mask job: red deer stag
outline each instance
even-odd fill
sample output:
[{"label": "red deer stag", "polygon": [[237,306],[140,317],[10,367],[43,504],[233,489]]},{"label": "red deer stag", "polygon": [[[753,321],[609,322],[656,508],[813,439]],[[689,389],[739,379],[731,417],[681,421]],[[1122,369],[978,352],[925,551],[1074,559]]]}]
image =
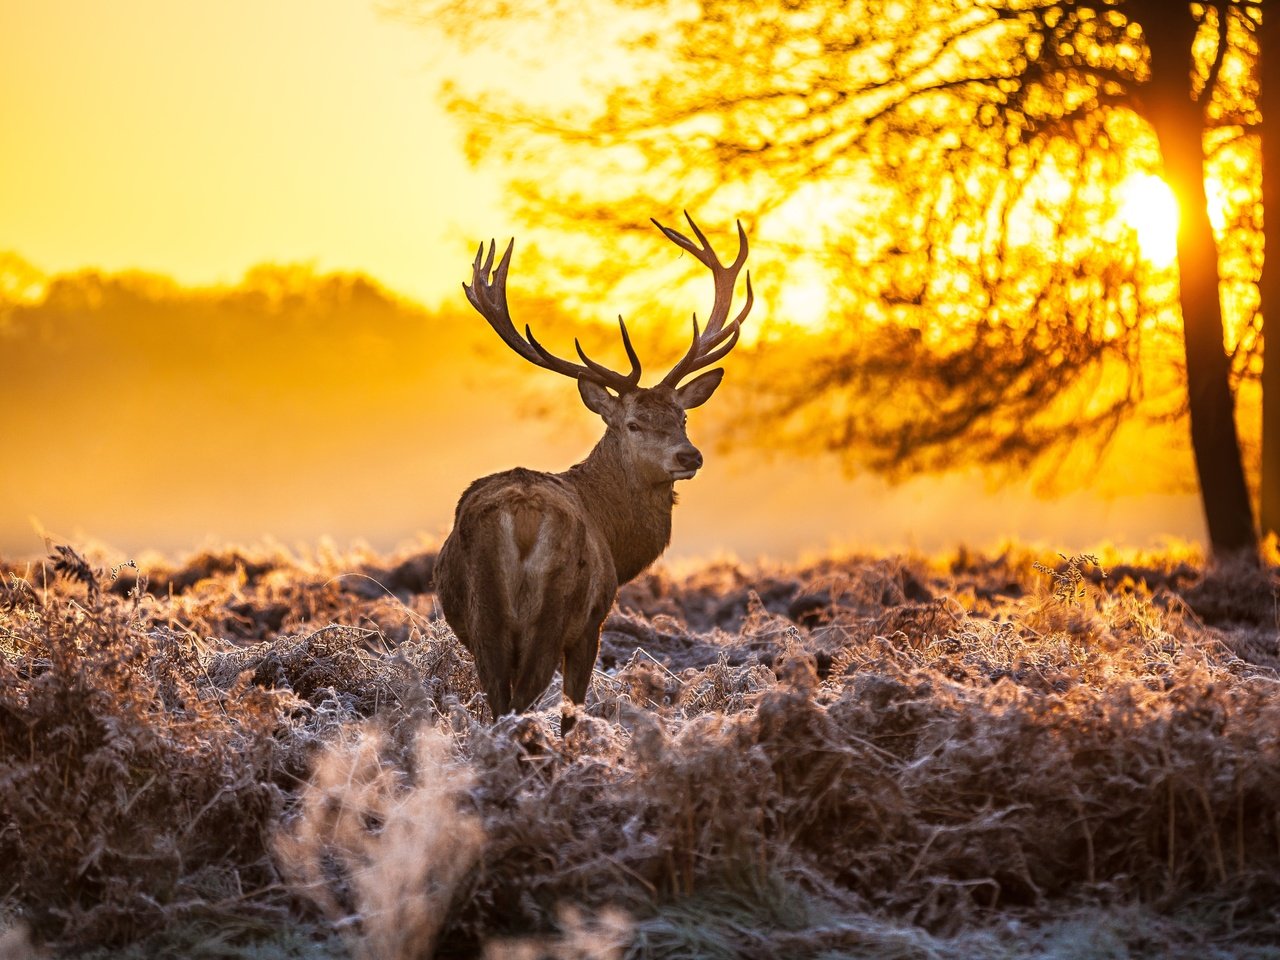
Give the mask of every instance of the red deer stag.
[{"label": "red deer stag", "polygon": [[[699,243],[654,221],[666,237],[706,266],[714,277],[714,303],[704,330],[694,316],[692,345],[672,370],[655,387],[640,387],[641,366],[620,316],[621,339],[632,370],[625,376],[590,359],[575,340],[581,365],[552,355],[535,338],[527,325],[521,338],[509,315],[505,287],[514,239],[491,276],[496,245],[477,251],[471,287],[463,286],[469,301],[512,350],[535,365],[575,379],[584,405],[604,419],[607,432],[582,462],[558,474],[518,468],[481,478],[470,485],[457,504],[453,529],[441,548],[434,571],[445,619],[472,654],[494,718],[526,710],[547,688],[557,667],[562,670],[564,695],[574,704],[583,704],[598,652],[600,629],[620,587],[652,563],[669,544],[675,481],[692,478],[704,460],[686,436],[686,410],[704,404],[722,380],[724,369],[708,371],[681,386],[686,376],[720,361],[734,348],[753,299],[748,272],[745,306],[726,326],[737,278],[748,254],[747,238],[739,222],[739,253],[731,264],[723,266],[695,222],[685,214]],[[576,716],[567,704],[561,716],[562,736],[572,728]]]}]

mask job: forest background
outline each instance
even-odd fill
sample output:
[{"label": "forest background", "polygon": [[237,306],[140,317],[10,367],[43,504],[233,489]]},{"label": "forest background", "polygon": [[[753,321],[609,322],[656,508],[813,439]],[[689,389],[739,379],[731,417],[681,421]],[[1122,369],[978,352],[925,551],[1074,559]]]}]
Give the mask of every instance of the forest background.
[{"label": "forest background", "polygon": [[[518,236],[512,301],[554,349],[581,333],[609,355],[611,314],[625,313],[649,357],[678,352],[688,311],[702,307],[701,278],[665,249],[644,216],[674,221],[685,204],[719,237],[737,215],[750,223],[759,303],[722,400],[694,423],[695,439],[711,452],[706,470],[683,491],[673,557],[725,551],[786,557],[837,545],[938,547],[1019,537],[1073,550],[1104,540],[1142,545],[1205,536],[1183,411],[1167,380],[1181,376],[1171,295],[1170,200],[1140,121],[1108,192],[1085,218],[1096,232],[1091,264],[1110,257],[1143,309],[1130,312],[1168,348],[1145,373],[1147,406],[1092,424],[1068,401],[1035,428],[1069,441],[1021,451],[973,434],[923,456],[887,456],[875,410],[915,410],[930,370],[904,362],[850,388],[852,381],[788,418],[771,409],[782,370],[806,376],[806,357],[856,358],[850,341],[901,357],[912,311],[938,313],[938,291],[885,290],[920,272],[920,253],[884,247],[920,198],[889,208],[883,178],[864,164],[838,203],[808,187],[774,202],[673,177],[666,191],[614,178],[647,202],[604,223],[598,197],[580,218],[546,190],[539,208],[512,147],[539,143],[530,126],[582,157],[615,155],[568,141],[564,116],[587,116],[582,103],[632,74],[653,51],[635,43],[653,6],[623,9],[593,46],[580,43],[583,21],[509,18],[484,46],[470,43],[449,5],[230,8],[188,16],[143,3],[129,20],[85,5],[62,3],[2,12],[15,55],[5,62],[10,174],[0,187],[0,246],[4,246],[1,381],[13,451],[0,475],[0,548],[17,555],[43,552],[42,534],[103,541],[122,550],[178,550],[230,540],[367,540],[378,549],[446,531],[456,494],[472,476],[516,463],[558,469],[589,447],[598,427],[561,388],[507,355],[460,300],[475,242]],[[1258,243],[1248,241],[1253,208],[1212,179],[1209,213],[1247,239],[1225,292],[1237,383],[1256,384]],[[1257,493],[1257,392],[1241,409],[1244,455]],[[1038,185],[1034,204],[1081,204],[1074,190]],[[554,56],[531,57],[511,48],[531,28]],[[716,167],[704,148],[684,168],[694,177]],[[973,303],[951,303],[952,328],[973,315]],[[865,425],[868,442],[844,442],[850,423]],[[218,66],[228,49],[238,50],[235,71]],[[1079,226],[1050,208],[1047,222]],[[871,335],[848,318],[873,317]],[[542,187],[563,188],[543,167]]]}]

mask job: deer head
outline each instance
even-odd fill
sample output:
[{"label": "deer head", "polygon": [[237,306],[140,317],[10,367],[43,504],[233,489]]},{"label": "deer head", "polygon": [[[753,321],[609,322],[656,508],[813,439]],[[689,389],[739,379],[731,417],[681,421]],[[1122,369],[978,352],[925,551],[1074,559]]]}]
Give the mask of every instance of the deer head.
[{"label": "deer head", "polygon": [[472,285],[462,284],[469,301],[513,351],[537,366],[576,379],[583,403],[605,421],[607,433],[635,479],[656,485],[691,478],[702,465],[702,454],[690,443],[686,431],[686,411],[704,403],[720,385],[724,370],[710,370],[683,384],[686,377],[723,359],[737,343],[742,323],[754,303],[749,271],[746,277],[746,302],[736,317],[726,325],[737,279],[748,255],[746,232],[738,222],[739,250],[732,264],[722,265],[704,234],[686,212],[686,217],[697,242],[653,220],[666,237],[711,270],[715,288],[714,302],[704,329],[693,315],[692,343],[682,359],[653,387],[640,387],[641,366],[621,315],[619,319],[621,338],[631,369],[625,376],[590,359],[575,338],[575,347],[581,364],[551,355],[535,338],[526,324],[523,338],[516,330],[508,309],[505,286],[515,240],[510,242],[495,271],[493,265],[497,245],[491,242],[486,258],[482,244],[474,260]]}]

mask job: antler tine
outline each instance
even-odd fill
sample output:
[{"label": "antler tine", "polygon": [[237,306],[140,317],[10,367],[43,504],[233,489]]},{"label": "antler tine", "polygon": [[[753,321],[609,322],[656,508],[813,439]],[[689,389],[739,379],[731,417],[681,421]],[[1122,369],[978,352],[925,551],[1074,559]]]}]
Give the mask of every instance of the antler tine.
[{"label": "antler tine", "polygon": [[497,242],[491,241],[487,258],[484,254],[484,244],[480,244],[473,265],[472,285],[462,284],[467,299],[509,347],[526,359],[535,363],[539,362],[529,345],[519,337],[513,326],[507,306],[505,292],[505,280],[514,244],[513,239],[506,249],[491,283],[488,279],[492,271]]},{"label": "antler tine", "polygon": [[746,281],[746,303],[730,325],[724,326],[731,306],[737,277],[747,258],[749,244],[740,220],[736,222],[739,238],[739,251],[733,262],[727,266],[721,263],[708,240],[686,210],[686,218],[697,240],[697,244],[682,234],[653,220],[666,237],[678,246],[690,253],[712,272],[715,290],[713,305],[705,330],[700,332],[695,314],[693,322],[693,339],[688,351],[662,381],[663,385],[674,387],[688,374],[722,360],[738,341],[741,325],[752,307],[754,298],[748,270]]},{"label": "antler tine", "polygon": [[[629,374],[624,378],[631,389],[638,385],[641,373],[641,364],[632,344],[622,316],[618,317],[622,341],[631,367]],[[587,367],[603,377],[617,377],[617,373],[604,367],[591,359],[586,355],[577,338],[575,338],[574,345],[579,356]]]},{"label": "antler tine", "polygon": [[495,272],[492,268],[497,244],[492,240],[486,259],[482,242],[473,263],[472,285],[462,284],[468,300],[496,332],[505,344],[522,357],[535,365],[575,379],[586,379],[621,393],[636,389],[641,373],[640,363],[620,315],[619,320],[623,342],[631,367],[630,373],[625,376],[588,358],[576,338],[575,347],[585,366],[554,356],[534,338],[530,327],[526,324],[524,338],[518,333],[511,318],[506,298],[505,284],[514,246],[514,238],[509,244]]},{"label": "antler tine", "polygon": [[754,297],[749,272],[746,276],[746,300],[742,309],[731,323],[718,332],[705,331],[700,334],[695,314],[693,321],[693,336],[691,345],[686,353],[662,381],[663,385],[674,387],[689,374],[719,362],[733,349],[739,339],[741,324],[752,307]]},{"label": "antler tine", "polygon": [[715,298],[705,333],[718,332],[727,317],[737,276],[748,257],[749,247],[745,231],[740,221],[736,221],[739,238],[739,251],[733,262],[727,266],[721,263],[708,240],[689,213],[685,211],[685,216],[697,240],[698,245],[682,234],[659,223],[656,219],[651,220],[673,243],[690,253],[712,271],[715,287]]}]

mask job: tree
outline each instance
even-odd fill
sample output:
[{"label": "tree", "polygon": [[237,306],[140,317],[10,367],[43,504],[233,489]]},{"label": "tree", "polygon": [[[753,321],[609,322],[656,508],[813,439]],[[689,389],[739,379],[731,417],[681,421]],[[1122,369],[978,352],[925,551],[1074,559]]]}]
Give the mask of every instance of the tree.
[{"label": "tree", "polygon": [[[1261,127],[1262,206],[1264,211],[1280,211],[1280,64],[1280,16],[1272,6],[1263,20],[1258,72],[1259,76]],[[1280,535],[1280,361],[1262,367],[1261,493],[1260,516],[1262,532]],[[1280,304],[1280,256],[1264,258],[1259,284],[1259,297],[1264,306]],[[1265,218],[1266,247],[1273,252],[1280,249],[1280,216],[1271,215]],[[1269,328],[1274,331],[1280,324],[1274,308]]]},{"label": "tree", "polygon": [[1228,47],[1229,7],[1218,7],[1218,53],[1198,97],[1191,83],[1195,65],[1193,47],[1200,26],[1184,4],[1172,9],[1156,0],[1129,0],[1128,11],[1142,26],[1147,45],[1149,76],[1134,101],[1155,131],[1163,157],[1165,174],[1182,199],[1178,249],[1191,437],[1211,542],[1217,551],[1256,550],[1257,544],[1236,428],[1234,400],[1230,385],[1230,361],[1224,352],[1224,335],[1220,297],[1217,247],[1208,214],[1205,186],[1204,128],[1217,74]]},{"label": "tree", "polygon": [[[1186,415],[1210,539],[1217,552],[1255,551],[1256,537],[1235,417],[1233,387],[1262,375],[1258,301],[1259,225],[1248,160],[1257,158],[1261,3],[1244,1],[1192,4],[1142,0],[864,0],[852,3],[796,3],[789,0],[631,0],[623,5],[654,16],[630,46],[640,66],[605,83],[593,111],[486,114],[478,97],[461,96],[477,154],[497,154],[536,174],[513,183],[531,221],[642,223],[655,204],[749,209],[761,223],[786,221],[817,189],[824,192],[821,260],[845,286],[831,307],[842,320],[831,348],[809,359],[801,377],[775,377],[772,412],[796,445],[829,447],[891,474],[993,460],[1023,465],[1086,437],[1104,442],[1136,413],[1158,421]],[[1177,280],[1148,262],[1116,221],[1115,185],[1142,170],[1160,170],[1181,199]],[[1227,222],[1217,238],[1206,208],[1206,171],[1244,179],[1244,198],[1225,205]],[[1263,522],[1276,526],[1276,394],[1265,411]],[[473,4],[454,30],[492,25]],[[1271,271],[1260,281],[1263,303],[1279,281]],[[594,260],[593,276],[613,277]]]}]

